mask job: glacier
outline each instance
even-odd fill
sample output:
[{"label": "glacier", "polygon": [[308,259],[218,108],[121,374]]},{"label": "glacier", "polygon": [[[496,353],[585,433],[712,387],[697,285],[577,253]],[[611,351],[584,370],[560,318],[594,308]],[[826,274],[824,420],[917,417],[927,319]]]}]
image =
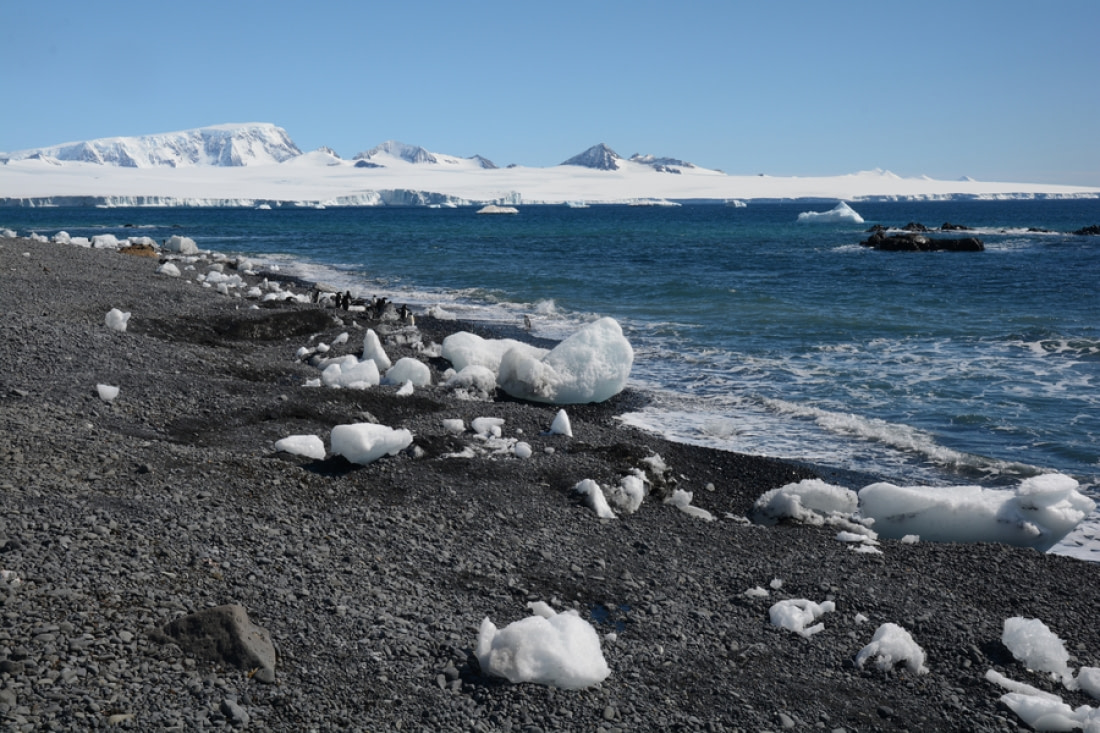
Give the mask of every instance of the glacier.
[{"label": "glacier", "polygon": [[355,206],[445,207],[503,205],[630,204],[658,201],[673,203],[790,202],[823,203],[908,200],[1100,198],[1100,187],[932,179],[925,176],[906,178],[881,169],[834,176],[782,177],[762,175],[731,175],[672,157],[636,154],[626,159],[602,142],[554,167],[501,166],[480,155],[459,158],[390,139],[345,161],[329,147],[303,153],[283,128],[270,123],[243,123],[135,137],[105,138],[0,154],[0,207],[249,207],[253,208]]}]

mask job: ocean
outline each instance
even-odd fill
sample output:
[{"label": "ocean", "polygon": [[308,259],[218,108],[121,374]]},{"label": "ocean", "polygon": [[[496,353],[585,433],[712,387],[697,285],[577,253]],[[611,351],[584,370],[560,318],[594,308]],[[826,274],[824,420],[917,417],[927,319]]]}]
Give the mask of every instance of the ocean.
[{"label": "ocean", "polygon": [[[529,316],[536,336],[563,338],[582,323],[604,315],[618,319],[636,351],[631,385],[652,395],[651,405],[626,420],[676,440],[870,474],[901,484],[1015,486],[1024,477],[1054,470],[1070,475],[1100,499],[1100,238],[1070,232],[1100,222],[1100,199],[851,203],[866,223],[799,223],[801,212],[829,210],[834,203],[653,206],[526,206],[516,215],[476,215],[472,208],[93,209],[89,208],[5,209],[0,224],[25,234],[148,236],[160,241],[175,233],[191,237],[204,249],[245,254],[361,296],[383,295],[418,311],[435,308],[460,318],[516,325]],[[898,253],[874,251],[858,245],[874,223],[898,228],[913,221],[936,229],[946,222],[972,227],[987,249],[978,253]]]}]

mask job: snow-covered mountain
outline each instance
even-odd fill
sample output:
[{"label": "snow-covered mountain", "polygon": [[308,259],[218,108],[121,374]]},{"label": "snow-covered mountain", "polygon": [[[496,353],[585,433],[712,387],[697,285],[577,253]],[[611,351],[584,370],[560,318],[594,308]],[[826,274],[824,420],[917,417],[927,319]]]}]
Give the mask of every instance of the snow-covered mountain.
[{"label": "snow-covered mountain", "polygon": [[622,157],[604,143],[599,143],[572,157],[562,162],[562,166],[576,166],[605,171],[618,170]]},{"label": "snow-covered mountain", "polygon": [[605,144],[598,144],[554,167],[514,165],[501,169],[482,156],[457,157],[390,140],[346,160],[327,147],[303,153],[282,128],[266,123],[217,126],[157,135],[98,139],[0,155],[0,206],[279,206],[437,206],[498,204],[639,203],[814,200],[821,202],[913,199],[1081,197],[1100,198],[1099,187],[936,180],[923,176],[906,179],[881,169],[844,175],[817,177],[788,177],[729,175],[675,158],[636,154],[626,160]]},{"label": "snow-covered mountain", "polygon": [[268,123],[220,125],[176,132],[133,137],[104,138],[18,152],[2,156],[11,160],[34,159],[50,159],[66,162],[81,162],[132,168],[209,166],[230,167],[283,162],[303,154],[284,129]]},{"label": "snow-covered mountain", "polygon": [[437,165],[441,164],[467,167],[472,163],[474,167],[484,169],[493,169],[497,167],[489,160],[478,155],[467,158],[459,158],[455,156],[432,153],[419,146],[409,145],[398,141],[390,140],[354,156],[353,161],[365,161],[373,165],[359,167],[384,167],[397,161],[401,161],[415,165],[424,164]]}]

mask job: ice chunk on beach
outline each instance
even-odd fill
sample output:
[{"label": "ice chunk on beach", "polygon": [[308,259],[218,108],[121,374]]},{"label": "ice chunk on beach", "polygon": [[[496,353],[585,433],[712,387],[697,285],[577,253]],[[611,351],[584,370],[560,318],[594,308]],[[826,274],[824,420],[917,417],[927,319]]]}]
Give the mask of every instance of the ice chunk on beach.
[{"label": "ice chunk on beach", "polygon": [[465,331],[451,334],[442,341],[442,356],[452,364],[456,371],[461,372],[468,366],[476,365],[489,369],[495,376],[499,371],[504,354],[513,349],[518,349],[534,358],[540,358],[550,352],[513,339],[486,339]]},{"label": "ice chunk on beach", "polygon": [[356,423],[335,426],[331,431],[330,442],[332,453],[341,455],[351,462],[364,465],[371,463],[387,455],[395,455],[409,446],[412,442],[412,435],[408,429],[396,429],[382,425],[370,423]]},{"label": "ice chunk on beach", "polygon": [[131,312],[123,312],[116,308],[112,308],[106,315],[105,320],[106,326],[111,329],[116,331],[125,332],[127,328],[128,321],[131,316]]},{"label": "ice chunk on beach", "polygon": [[477,434],[484,437],[501,437],[503,426],[505,422],[504,418],[492,417],[476,417],[471,422],[471,429]]},{"label": "ice chunk on beach", "polygon": [[550,427],[549,434],[563,435],[569,437],[573,435],[569,418],[565,410],[563,409],[558,411]]},{"label": "ice chunk on beach", "polygon": [[487,400],[497,387],[496,376],[492,370],[482,365],[472,364],[463,367],[459,372],[448,377],[446,383],[447,388],[463,392],[471,398]]},{"label": "ice chunk on beach", "polygon": [[823,630],[824,623],[811,624],[826,613],[835,611],[835,603],[831,601],[825,601],[819,604],[805,599],[790,599],[779,601],[770,607],[769,612],[771,623],[775,626],[788,629],[807,638]]},{"label": "ice chunk on beach", "polygon": [[1049,550],[1095,509],[1095,502],[1077,491],[1078,481],[1061,474],[1046,474],[1025,479],[1016,490],[992,489],[975,486],[933,487],[901,487],[886,483],[871,484],[859,491],[860,514],[872,520],[879,535],[892,538],[915,534],[925,541],[996,542],[1032,547],[1041,551]]},{"label": "ice chunk on beach", "polygon": [[112,234],[99,234],[101,235],[96,235],[91,238],[91,246],[94,248],[119,249],[121,244],[117,237]]},{"label": "ice chunk on beach", "polygon": [[431,382],[431,375],[430,368],[422,362],[412,357],[402,357],[391,368],[386,371],[383,383],[388,384],[400,384],[409,382],[418,387],[429,386]]},{"label": "ice chunk on beach", "polygon": [[864,223],[864,219],[845,202],[839,202],[837,206],[830,210],[825,212],[803,212],[798,215],[798,221],[805,223],[849,223],[860,224]]},{"label": "ice chunk on beach", "polygon": [[773,523],[785,518],[790,518],[808,524],[822,526],[829,517],[847,517],[857,510],[858,504],[858,495],[849,489],[827,483],[820,479],[805,479],[799,482],[768,491],[757,500],[753,510],[754,516],[766,523]]},{"label": "ice chunk on beach", "polygon": [[180,277],[181,273],[177,265],[171,262],[165,262],[156,269],[156,273],[171,277]]},{"label": "ice chunk on beach", "polygon": [[372,360],[359,361],[352,355],[347,355],[339,360],[326,366],[321,375],[322,382],[328,387],[340,387],[356,389],[364,389],[380,384],[380,376],[377,364]]},{"label": "ice chunk on beach", "polygon": [[459,418],[448,418],[442,420],[442,424],[445,431],[451,434],[462,434],[465,430],[465,426],[463,420]]},{"label": "ice chunk on beach", "polygon": [[1055,634],[1039,619],[1029,619],[1022,617],[1013,617],[1005,620],[1002,635],[1002,643],[1009,649],[1013,656],[1031,670],[1047,672],[1071,689],[1077,689],[1069,666],[1069,654],[1062,640]]},{"label": "ice chunk on beach", "polygon": [[868,658],[874,658],[876,666],[882,671],[890,671],[898,664],[904,662],[908,670],[914,674],[925,674],[929,671],[925,665],[925,652],[913,639],[907,630],[893,623],[884,623],[876,630],[870,643],[861,649],[856,658],[857,666],[862,667]]},{"label": "ice chunk on beach", "polygon": [[390,368],[392,363],[385,351],[376,332],[372,329],[367,329],[364,338],[364,343],[362,353],[362,361],[370,360],[376,362],[379,372],[384,372]]},{"label": "ice chunk on beach", "polygon": [[111,403],[115,399],[116,399],[120,391],[120,387],[104,384],[98,384],[96,385],[98,397],[106,403]]},{"label": "ice chunk on beach", "polygon": [[193,239],[179,235],[173,235],[164,242],[162,249],[167,252],[178,253],[184,255],[191,255],[198,254],[199,250]]},{"label": "ice chunk on beach", "polygon": [[638,510],[642,504],[647,493],[646,481],[643,473],[638,472],[623,476],[618,486],[611,489],[608,493],[608,501],[624,513],[631,514]]},{"label": "ice chunk on beach", "polygon": [[527,459],[533,455],[533,451],[529,443],[518,441],[513,448],[514,453],[518,458]]},{"label": "ice chunk on beach", "polygon": [[481,623],[475,652],[483,674],[502,677],[513,683],[528,682],[567,689],[581,689],[597,684],[608,677],[610,670],[603,656],[596,629],[572,609],[557,614],[546,603],[528,603],[533,615],[510,624],[503,629],[498,629],[487,616]]},{"label": "ice chunk on beach", "polygon": [[666,501],[688,515],[708,521],[714,521],[715,517],[708,511],[699,507],[692,506],[693,492],[689,492],[681,489],[675,489]]},{"label": "ice chunk on beach", "polygon": [[604,401],[616,395],[625,387],[633,363],[633,350],[617,322],[611,318],[602,318],[587,325],[563,341],[542,358],[537,358],[527,349],[514,348],[505,353],[501,361],[498,382],[499,386],[512,397],[554,404],[578,404]]},{"label": "ice chunk on beach", "polygon": [[585,497],[587,505],[596,512],[597,516],[602,519],[613,519],[617,518],[610,507],[604,494],[601,488],[597,482],[591,479],[583,479],[574,486],[574,491],[579,494]]},{"label": "ice chunk on beach", "polygon": [[322,460],[327,456],[323,440],[315,435],[291,435],[276,441],[274,445],[275,450],[318,460]]}]

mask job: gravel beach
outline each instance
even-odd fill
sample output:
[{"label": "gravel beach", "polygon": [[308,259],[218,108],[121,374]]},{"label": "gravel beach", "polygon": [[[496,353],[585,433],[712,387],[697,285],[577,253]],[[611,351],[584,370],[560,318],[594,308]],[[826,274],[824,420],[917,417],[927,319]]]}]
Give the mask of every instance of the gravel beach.
[{"label": "gravel beach", "polygon": [[[844,484],[838,472],[673,443],[623,426],[614,417],[645,398],[628,390],[604,404],[568,407],[573,437],[547,434],[558,408],[509,400],[471,401],[435,385],[401,397],[391,385],[362,390],[305,387],[320,371],[294,357],[299,346],[351,336],[332,353],[360,353],[365,328],[390,329],[359,314],[310,304],[252,303],[194,282],[215,260],[201,257],[180,279],[155,274],[159,259],[20,239],[0,239],[0,719],[5,730],[550,731],[1008,731],[1026,727],[997,700],[1005,691],[985,680],[988,669],[1060,695],[1072,706],[1100,703],[1018,663],[1000,641],[1005,618],[1039,618],[1066,642],[1073,666],[1100,666],[1100,565],[1009,546],[881,542],[882,554],[857,553],[831,529],[787,523],[765,528],[742,520],[763,492],[810,476]],[[597,686],[571,691],[484,676],[473,653],[483,617],[501,626],[525,617],[532,600],[578,611],[598,629],[611,675]],[[412,431],[412,448],[367,466],[281,454],[272,445],[290,434],[328,435],[333,426],[368,420]],[[236,605],[275,647],[274,667],[174,638],[171,622]],[[656,453],[668,467],[666,486],[657,486],[637,514],[600,521],[572,490],[585,477],[611,484]],[[856,665],[855,657],[886,621],[905,627],[927,654],[928,674]],[[448,434],[443,419],[504,418],[503,434],[529,442],[533,455],[451,455],[484,446],[470,433]],[[770,623],[769,606],[783,598],[835,602],[820,633],[804,637]],[[705,522],[659,500],[674,483],[717,519]],[[416,317],[425,345],[469,325]],[[132,313],[125,332],[104,325],[111,308]],[[97,383],[120,387],[112,403],[98,397]],[[447,362],[424,356],[438,385]],[[390,343],[391,359],[419,353]]]}]

